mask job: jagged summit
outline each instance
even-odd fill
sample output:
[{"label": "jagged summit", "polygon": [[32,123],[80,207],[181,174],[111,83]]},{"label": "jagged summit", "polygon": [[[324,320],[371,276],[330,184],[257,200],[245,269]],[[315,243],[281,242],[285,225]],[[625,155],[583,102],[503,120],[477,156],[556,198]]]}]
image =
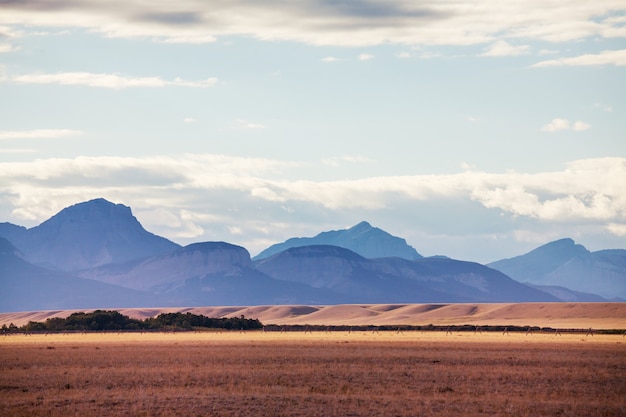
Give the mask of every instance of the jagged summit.
[{"label": "jagged summit", "polygon": [[117,229],[121,227],[129,227],[136,230],[144,230],[137,220],[132,214],[130,207],[120,204],[116,204],[108,201],[102,198],[92,200],[76,204],[65,208],[55,215],[38,226],[32,229],[45,230],[56,230],[62,233],[76,230],[78,231],[88,229],[96,231],[106,228],[112,228]]},{"label": "jagged summit", "polygon": [[354,233],[358,233],[365,232],[373,228],[369,222],[365,221],[361,221],[361,222],[350,228],[348,230]]},{"label": "jagged summit", "polygon": [[348,229],[336,230],[323,232],[314,237],[291,238],[282,243],[274,245],[266,249],[253,259],[258,260],[266,258],[289,248],[316,245],[328,245],[337,246],[348,249],[366,258],[398,257],[406,259],[413,260],[423,258],[420,254],[403,239],[392,235],[379,228],[371,226],[369,222],[363,221]]},{"label": "jagged summit", "polygon": [[122,262],[166,252],[176,249],[180,246],[164,238],[155,235],[145,230],[133,215],[130,208],[121,204],[115,204],[104,199],[100,198],[73,205],[64,209],[43,223],[20,234],[12,243],[21,250],[30,262],[44,266],[67,271],[82,269],[115,262]]}]

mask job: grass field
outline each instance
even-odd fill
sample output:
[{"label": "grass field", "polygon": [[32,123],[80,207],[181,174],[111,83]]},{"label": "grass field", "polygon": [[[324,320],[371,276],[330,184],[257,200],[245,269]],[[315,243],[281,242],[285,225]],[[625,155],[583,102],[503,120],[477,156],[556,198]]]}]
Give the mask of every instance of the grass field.
[{"label": "grass field", "polygon": [[443,416],[626,416],[626,338],[621,336],[568,334],[560,335],[489,334],[430,332],[317,332],[311,333],[208,332],[204,333],[157,333],[8,336],[0,337],[0,416]]}]

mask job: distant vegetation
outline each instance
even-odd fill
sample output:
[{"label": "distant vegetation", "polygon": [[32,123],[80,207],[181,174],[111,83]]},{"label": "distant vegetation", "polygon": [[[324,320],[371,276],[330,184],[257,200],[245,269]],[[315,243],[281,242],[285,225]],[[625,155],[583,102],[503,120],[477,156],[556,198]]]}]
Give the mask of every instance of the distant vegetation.
[{"label": "distant vegetation", "polygon": [[163,313],[156,317],[143,320],[133,319],[116,311],[97,310],[89,313],[80,312],[74,313],[66,318],[50,318],[43,322],[37,322],[31,321],[22,327],[18,327],[12,324],[8,326],[3,325],[1,329],[2,333],[43,332],[88,331],[145,331],[217,329],[238,330],[260,329],[264,326],[259,320],[245,318],[244,316],[228,318],[212,318],[201,315],[197,315],[190,313]]},{"label": "distant vegetation", "polygon": [[134,319],[115,311],[96,310],[88,313],[80,312],[74,313],[66,318],[49,318],[44,322],[37,322],[31,321],[21,327],[15,326],[12,322],[8,327],[5,323],[0,329],[0,334],[43,332],[151,331],[183,331],[217,329],[232,330],[253,330],[262,329],[268,332],[322,332],[393,331],[397,332],[410,331],[436,331],[449,333],[456,332],[501,332],[505,334],[510,332],[539,333],[550,333],[619,334],[626,335],[626,331],[622,329],[573,329],[531,326],[516,326],[494,325],[477,326],[473,325],[452,325],[448,326],[436,325],[360,325],[355,326],[343,325],[282,325],[272,324],[265,326],[257,319],[250,319],[243,316],[227,318],[211,318],[206,316],[189,313],[163,313],[157,316],[143,320]]}]

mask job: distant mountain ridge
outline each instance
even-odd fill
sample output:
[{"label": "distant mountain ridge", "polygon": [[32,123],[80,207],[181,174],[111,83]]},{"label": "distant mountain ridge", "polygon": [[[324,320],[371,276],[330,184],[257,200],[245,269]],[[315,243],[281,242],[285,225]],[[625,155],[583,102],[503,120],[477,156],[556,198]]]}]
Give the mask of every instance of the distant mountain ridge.
[{"label": "distant mountain ridge", "polygon": [[335,295],[329,291],[313,289],[307,285],[278,281],[255,269],[246,248],[222,242],[204,242],[189,245],[168,253],[119,264],[112,264],[78,272],[79,276],[165,296],[183,305],[226,304],[224,305],[321,303],[325,300],[332,300]]},{"label": "distant mountain ridge", "polygon": [[317,245],[331,245],[346,248],[366,258],[397,257],[413,260],[423,258],[412,246],[407,244],[406,240],[392,235],[378,228],[372,226],[367,222],[363,221],[348,229],[323,232],[313,237],[292,238],[282,243],[273,245],[263,251],[252,259],[257,260],[263,259],[290,248]]},{"label": "distant mountain ridge", "polygon": [[62,271],[53,271],[30,264],[21,257],[19,251],[6,239],[0,238],[0,311],[12,311],[45,310],[71,308],[127,307],[129,305],[149,307],[156,305],[168,305],[166,300],[154,295],[92,280],[79,278]]},{"label": "distant mountain ridge", "polygon": [[294,247],[267,258],[255,262],[257,269],[276,279],[305,283],[314,287],[330,289],[347,297],[346,302],[358,303],[365,302],[389,303],[400,302],[442,302],[453,299],[459,302],[469,302],[476,299],[482,302],[491,302],[500,301],[507,302],[531,300],[540,301],[559,301],[556,297],[514,281],[500,272],[476,263],[466,262],[442,258],[425,258],[417,260],[408,260],[400,258],[382,258],[368,259],[344,248],[327,245],[313,245],[315,246]]},{"label": "distant mountain ridge", "polygon": [[[245,305],[309,305],[397,303],[519,302],[573,300],[594,301],[598,291],[575,288],[558,283],[544,282],[526,285],[491,267],[442,257],[424,258],[404,240],[363,222],[349,229],[321,233],[313,238],[296,238],[270,248],[279,252],[253,260],[245,248],[224,242],[203,242],[182,246],[146,231],[132,214],[130,207],[97,199],[68,207],[38,226],[28,229],[8,223],[0,223],[0,252],[0,288],[6,289],[0,295],[0,311],[50,308],[55,309],[98,307]],[[599,272],[598,282],[614,282],[623,287],[626,250],[610,250],[591,253],[573,241],[565,239],[539,248],[527,257],[533,275],[548,274],[552,278],[572,273],[589,264]],[[516,273],[527,270],[528,263],[517,265],[514,261],[512,271]]]},{"label": "distant mountain ridge", "polygon": [[579,292],[597,294],[607,299],[626,299],[626,250],[621,249],[603,250],[595,252],[591,252],[581,245],[577,244],[571,239],[565,238],[541,246],[523,255],[490,263],[488,266],[503,272],[517,281],[544,286],[558,286]]}]

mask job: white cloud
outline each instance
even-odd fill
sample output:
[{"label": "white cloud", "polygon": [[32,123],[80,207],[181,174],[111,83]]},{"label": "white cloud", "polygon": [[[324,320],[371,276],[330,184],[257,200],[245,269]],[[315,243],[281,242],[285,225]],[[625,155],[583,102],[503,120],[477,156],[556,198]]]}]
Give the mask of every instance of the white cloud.
[{"label": "white cloud", "polygon": [[243,233],[242,229],[240,227],[236,226],[228,226],[228,231],[229,229],[230,234],[235,235],[242,235]]},{"label": "white cloud", "polygon": [[548,132],[553,132],[565,130],[569,130],[570,128],[570,122],[566,119],[555,118],[548,124],[544,126],[544,127],[540,130]]},{"label": "white cloud", "polygon": [[613,110],[612,106],[603,104],[601,103],[596,103],[592,106],[594,106],[594,108],[599,109],[606,112],[610,113],[614,111]]},{"label": "white cloud", "polygon": [[358,60],[360,61],[364,61],[371,60],[375,58],[375,56],[370,54],[364,53],[360,54],[359,53]]},{"label": "white cloud", "polygon": [[[399,201],[418,201],[458,198],[479,202],[487,208],[496,208],[513,215],[553,221],[567,221],[581,218],[608,221],[615,223],[626,221],[626,190],[623,180],[626,176],[626,158],[605,158],[574,161],[563,171],[532,174],[510,172],[504,173],[487,173],[474,170],[465,171],[459,174],[373,177],[351,180],[319,181],[281,178],[280,171],[294,164],[263,159],[230,157],[215,155],[183,155],[178,157],[159,156],[142,158],[120,157],[80,157],[72,159],[45,159],[19,163],[0,163],[0,193],[17,196],[28,204],[16,203],[16,210],[28,210],[40,203],[47,207],[46,199],[55,200],[66,192],[73,195],[79,192],[88,195],[107,193],[123,194],[132,199],[151,196],[153,206],[156,198],[167,202],[171,195],[194,199],[206,192],[226,193],[229,197],[218,203],[227,205],[240,204],[247,199],[270,202],[293,205],[297,202],[318,205],[330,210],[362,208],[370,210],[387,209]],[[194,207],[178,207],[192,211]]]},{"label": "white cloud", "polygon": [[172,239],[182,238],[183,239],[192,239],[200,236],[204,233],[204,229],[195,222],[192,214],[185,210],[170,210],[159,208],[143,210],[141,209],[136,211],[136,215],[144,222],[151,224],[159,224],[161,231],[166,233]]},{"label": "white cloud", "polygon": [[565,119],[555,118],[549,123],[541,128],[542,131],[549,132],[554,132],[571,130],[576,131],[582,131],[590,129],[591,125],[587,123],[581,121],[577,121],[572,124],[569,120]]},{"label": "white cloud", "polygon": [[233,129],[238,130],[260,130],[265,129],[268,127],[265,125],[257,122],[253,122],[242,119],[236,119],[228,126],[221,130],[229,130]]},{"label": "white cloud", "polygon": [[0,44],[0,53],[5,53],[14,52],[20,49],[20,48],[13,45],[9,43],[3,42],[1,43]]},{"label": "white cloud", "polygon": [[64,129],[38,129],[34,130],[12,131],[0,131],[0,140],[17,139],[54,139],[68,137],[79,136],[84,134],[84,132],[78,130]]},{"label": "white cloud", "polygon": [[397,58],[406,59],[411,58],[411,54],[408,52],[399,52],[401,53],[397,53],[396,56]]},{"label": "white cloud", "polygon": [[[591,230],[595,235],[623,236],[626,222],[626,158],[602,158],[573,161],[558,171],[530,173],[508,171],[487,173],[470,166],[455,174],[368,177],[358,179],[326,181],[294,178],[293,170],[306,164],[255,158],[243,158],[205,154],[185,154],[177,156],[127,157],[90,157],[37,159],[30,162],[0,162],[0,209],[11,216],[2,220],[32,226],[48,218],[66,206],[97,197],[102,197],[131,206],[140,220],[148,230],[180,241],[233,240],[251,250],[259,250],[283,238],[350,226],[361,220],[379,221],[383,218],[395,225],[398,234],[406,238],[419,235],[450,234],[458,237],[447,239],[472,239],[458,230],[460,226],[485,233],[508,234],[538,233],[563,236],[573,230]],[[505,221],[512,228],[508,231],[490,228]]]},{"label": "white cloud", "polygon": [[606,226],[606,230],[610,233],[617,236],[626,237],[626,224],[622,223],[623,224],[615,223],[611,223]]},{"label": "white cloud", "polygon": [[577,131],[582,131],[587,130],[592,127],[591,126],[590,124],[580,121],[576,121],[572,126],[572,130]]},{"label": "white cloud", "polygon": [[321,59],[322,62],[334,62],[339,61],[339,59],[332,56],[328,56]]},{"label": "white cloud", "polygon": [[587,54],[575,57],[554,59],[554,60],[542,61],[530,66],[536,68],[547,67],[570,66],[601,66],[605,65],[626,66],[626,49],[621,50],[606,50],[596,54]]},{"label": "white cloud", "polygon": [[189,117],[187,117],[183,119],[183,122],[186,123],[195,123],[197,120],[195,118]]},{"label": "white cloud", "polygon": [[128,77],[116,74],[111,74],[80,72],[64,72],[66,73],[44,74],[31,74],[0,77],[0,81],[17,83],[22,84],[45,84],[74,85],[103,88],[119,89],[139,87],[150,88],[157,88],[170,86],[200,88],[205,88],[214,86],[217,82],[217,78],[210,78],[199,81],[187,81],[180,78],[176,78],[172,81],[164,80],[158,77]]},{"label": "white cloud", "polygon": [[176,43],[208,43],[224,36],[242,35],[264,40],[286,40],[318,45],[364,46],[390,43],[408,45],[467,45],[487,43],[500,39],[542,40],[552,42],[572,41],[596,37],[624,37],[623,13],[626,8],[620,0],[599,0],[592,2],[550,2],[531,0],[520,2],[496,2],[487,0],[446,2],[408,2],[401,0],[391,0],[383,2],[329,2],[320,0],[274,3],[235,0],[226,2],[200,2],[192,0],[182,0],[175,2],[144,2],[137,0],[112,0],[104,2],[93,0],[69,3],[62,0],[55,3],[54,8],[31,2],[11,2],[3,4],[4,12],[0,16],[0,24],[28,27],[77,27],[102,33],[109,37],[138,37]]},{"label": "white cloud", "polygon": [[516,46],[512,45],[505,41],[499,40],[489,46],[485,52],[480,56],[515,56],[519,55],[528,54],[530,49],[530,45],[520,45]]}]

